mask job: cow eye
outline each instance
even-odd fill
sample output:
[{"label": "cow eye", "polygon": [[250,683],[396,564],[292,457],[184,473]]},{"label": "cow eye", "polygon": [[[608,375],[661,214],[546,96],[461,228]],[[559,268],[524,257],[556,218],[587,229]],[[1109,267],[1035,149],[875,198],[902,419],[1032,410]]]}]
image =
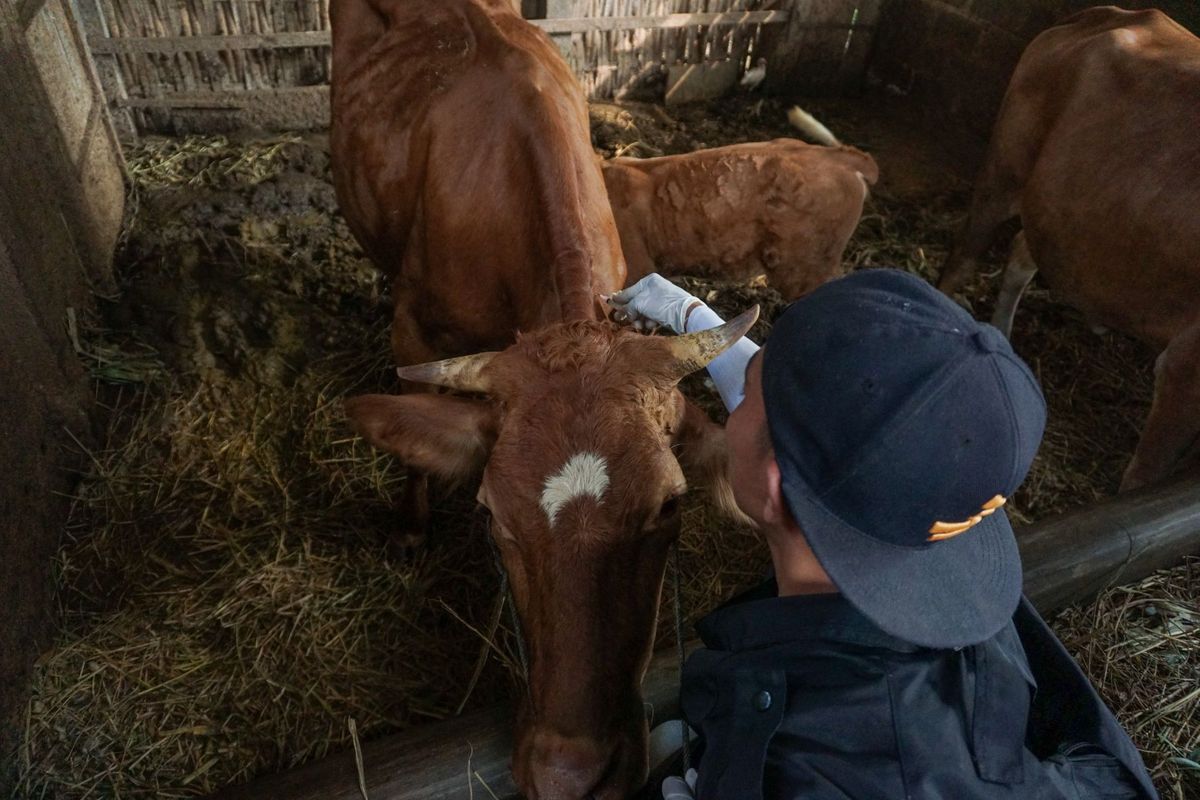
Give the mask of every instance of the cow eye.
[{"label": "cow eye", "polygon": [[658,517],[660,522],[670,520],[678,515],[683,492],[679,491],[667,497],[663,502],[660,508]]},{"label": "cow eye", "polygon": [[673,496],[665,500],[660,509],[659,514],[660,518],[669,518],[675,516],[679,509],[679,496]]}]

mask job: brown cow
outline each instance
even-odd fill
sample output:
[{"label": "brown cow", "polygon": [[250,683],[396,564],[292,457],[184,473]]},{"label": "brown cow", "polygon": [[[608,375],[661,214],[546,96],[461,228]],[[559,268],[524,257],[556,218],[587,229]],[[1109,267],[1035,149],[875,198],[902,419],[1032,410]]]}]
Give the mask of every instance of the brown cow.
[{"label": "brown cow", "polygon": [[[392,279],[394,358],[402,365],[494,347],[503,351],[404,368],[400,377],[473,393],[471,397],[419,393],[354,397],[345,405],[356,430],[415,470],[455,479],[482,479],[478,499],[492,511],[492,531],[509,576],[529,648],[530,695],[519,713],[513,769],[518,786],[534,799],[623,798],[645,779],[647,731],[639,688],[649,656],[668,547],[679,533],[677,499],[687,486],[681,464],[727,491],[719,431],[674,388],[681,375],[700,368],[750,326],[749,315],[710,332],[666,340],[620,330],[598,317],[595,295],[622,287],[625,274],[617,234],[591,145],[583,93],[548,38],[513,12],[510,0],[340,0],[332,5],[334,77],[332,145],[335,183],[346,220],[373,260]],[[421,482],[410,477],[410,506],[423,497]]]},{"label": "brown cow", "polygon": [[[591,148],[585,103],[577,81],[543,33],[527,23],[503,0],[408,1],[394,0],[347,0],[332,7],[334,48],[331,145],[335,188],[349,227],[377,266],[390,278],[394,312],[391,344],[399,366],[508,345],[516,330],[530,330],[558,319],[594,319],[592,291],[607,292],[624,286],[625,271],[615,227]],[[428,525],[427,481],[415,473],[407,481],[395,543],[408,546],[422,542]]]},{"label": "brown cow", "polygon": [[861,215],[868,188],[878,180],[878,169],[872,157],[851,147],[822,147],[788,138],[765,142],[748,143],[650,159],[616,158],[603,163],[604,177],[628,267],[629,284],[655,270],[665,274],[695,273],[742,279],[764,274],[786,299],[793,299],[844,273],[841,258]]},{"label": "brown cow", "polygon": [[1091,324],[1127,332],[1159,348],[1154,401],[1139,444],[1122,481],[1122,491],[1155,482],[1200,459],[1200,207],[1200,40],[1159,11],[1129,11],[1105,7],[1090,9],[1041,34],[1025,50],[1009,86],[973,196],[967,225],[943,271],[939,288],[951,294],[963,285],[1000,224],[1018,215],[1023,229],[1016,236],[993,322],[1008,334],[1019,297],[1037,270],[1057,295],[1082,312]]}]

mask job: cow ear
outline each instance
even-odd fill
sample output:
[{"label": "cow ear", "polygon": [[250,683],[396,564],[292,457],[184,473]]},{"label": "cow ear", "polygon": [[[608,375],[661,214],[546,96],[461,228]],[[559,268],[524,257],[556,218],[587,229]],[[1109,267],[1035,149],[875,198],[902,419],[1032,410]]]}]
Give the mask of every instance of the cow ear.
[{"label": "cow ear", "polygon": [[496,411],[489,401],[426,393],[401,395],[364,395],[345,400],[345,412],[353,428],[374,447],[394,454],[407,466],[451,480],[465,479],[481,472],[496,438]]},{"label": "cow ear", "polygon": [[724,428],[712,422],[705,412],[688,400],[679,395],[681,405],[675,428],[674,450],[690,486],[706,491],[718,510],[736,523],[755,528],[755,523],[737,506],[728,475],[727,447]]}]

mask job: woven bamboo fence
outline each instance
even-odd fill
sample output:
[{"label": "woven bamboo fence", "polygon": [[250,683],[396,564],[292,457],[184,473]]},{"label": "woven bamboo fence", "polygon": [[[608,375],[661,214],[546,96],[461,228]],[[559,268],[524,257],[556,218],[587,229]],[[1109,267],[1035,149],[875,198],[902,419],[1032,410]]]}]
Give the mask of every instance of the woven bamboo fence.
[{"label": "woven bamboo fence", "polygon": [[[763,26],[760,22],[723,25],[581,31],[570,34],[563,52],[590,97],[608,99],[657,91],[665,81],[667,67],[677,64],[700,64],[731,60],[745,68],[754,58]],[[749,0],[566,0],[550,11],[565,17],[598,19],[617,17],[662,17],[675,14],[722,13],[757,10],[762,4]]]},{"label": "woven bamboo fence", "polygon": [[[327,91],[331,68],[328,4],[340,0],[75,0],[109,100],[125,136],[140,131],[169,129],[182,117],[225,118],[231,126],[256,116],[274,121],[276,127],[319,127],[328,122]],[[733,63],[739,73],[763,53],[764,33],[769,27],[781,35],[803,17],[808,28],[831,29],[836,33],[873,30],[873,20],[860,15],[860,7],[878,8],[880,0],[528,0],[522,4],[531,20],[551,34],[592,98],[661,98],[669,69],[677,65]]]}]

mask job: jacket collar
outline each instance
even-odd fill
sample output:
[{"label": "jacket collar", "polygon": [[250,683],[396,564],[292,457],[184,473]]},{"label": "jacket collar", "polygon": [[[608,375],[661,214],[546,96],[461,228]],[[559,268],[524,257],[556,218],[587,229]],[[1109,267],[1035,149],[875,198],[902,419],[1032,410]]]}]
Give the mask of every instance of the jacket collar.
[{"label": "jacket collar", "polygon": [[896,638],[879,629],[864,616],[841,594],[804,595],[779,597],[776,581],[771,579],[735,597],[697,622],[697,630],[706,647],[714,650],[741,651],[804,641],[821,640],[894,650],[900,652],[916,652],[922,648]]}]

